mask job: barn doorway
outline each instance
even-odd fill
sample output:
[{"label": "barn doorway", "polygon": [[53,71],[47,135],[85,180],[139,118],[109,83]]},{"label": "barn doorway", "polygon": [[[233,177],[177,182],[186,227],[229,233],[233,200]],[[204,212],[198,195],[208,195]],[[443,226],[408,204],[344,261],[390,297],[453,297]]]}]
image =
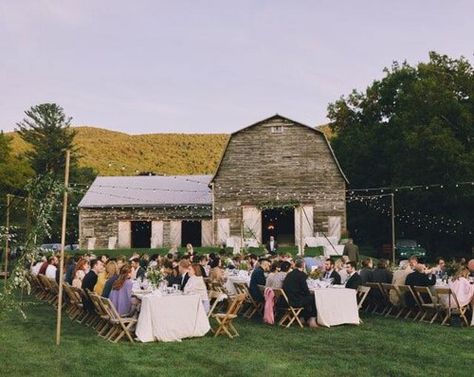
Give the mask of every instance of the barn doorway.
[{"label": "barn doorway", "polygon": [[262,210],[262,240],[264,244],[269,241],[270,236],[274,236],[277,243],[281,246],[290,246],[294,245],[295,239],[295,231],[294,208],[272,208]]},{"label": "barn doorway", "polygon": [[183,222],[182,220],[181,235],[182,244],[181,246],[185,247],[189,243],[194,247],[201,247],[202,234],[202,230],[201,221],[196,221],[184,220]]},{"label": "barn doorway", "polygon": [[151,248],[151,221],[131,221],[131,248]]}]

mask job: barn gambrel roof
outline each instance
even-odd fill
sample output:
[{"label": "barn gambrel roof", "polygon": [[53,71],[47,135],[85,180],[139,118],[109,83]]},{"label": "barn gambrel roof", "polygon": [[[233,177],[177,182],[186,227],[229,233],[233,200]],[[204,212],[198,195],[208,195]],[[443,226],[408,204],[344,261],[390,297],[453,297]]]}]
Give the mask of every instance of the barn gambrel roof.
[{"label": "barn gambrel roof", "polygon": [[186,176],[129,176],[97,177],[84,196],[78,206],[82,208],[115,207],[144,207],[167,206],[212,206],[212,193],[208,186],[212,177],[209,175],[188,175]]},{"label": "barn gambrel roof", "polygon": [[275,115],[250,125],[232,133],[229,138],[223,151],[217,168],[215,172],[210,181],[210,183],[214,182],[222,163],[224,157],[230,142],[233,136],[243,131],[248,129],[259,125],[269,121],[278,119],[291,122],[298,126],[306,128],[314,132],[322,135],[336,164],[341,175],[347,184],[350,184],[342,169],[328,140],[325,134],[320,130],[298,122],[280,115],[276,113]]}]

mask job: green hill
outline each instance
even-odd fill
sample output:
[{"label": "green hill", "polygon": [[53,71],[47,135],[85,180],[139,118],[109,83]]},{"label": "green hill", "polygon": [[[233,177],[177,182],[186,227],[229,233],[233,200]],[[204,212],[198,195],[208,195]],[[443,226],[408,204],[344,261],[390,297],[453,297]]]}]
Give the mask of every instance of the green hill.
[{"label": "green hill", "polygon": [[[92,127],[83,126],[75,127],[77,134],[75,141],[80,153],[80,165],[94,168],[101,175],[135,175],[139,172],[153,172],[157,174],[210,174],[214,173],[228,138],[226,134],[156,134],[134,135]],[[12,145],[15,154],[20,154],[28,149],[27,145],[16,133],[12,133],[13,140]]]},{"label": "green hill", "polygon": [[[176,175],[187,174],[214,174],[229,136],[225,134],[154,134],[130,135],[125,133],[87,126],[74,127],[77,132],[75,141],[81,156],[79,162],[81,166],[92,167],[101,175],[135,175],[139,172],[152,172],[156,174]],[[26,151],[28,147],[16,132],[10,133],[13,138],[12,147],[15,154],[20,154]],[[331,137],[330,129],[326,126],[321,126],[321,130]]]}]

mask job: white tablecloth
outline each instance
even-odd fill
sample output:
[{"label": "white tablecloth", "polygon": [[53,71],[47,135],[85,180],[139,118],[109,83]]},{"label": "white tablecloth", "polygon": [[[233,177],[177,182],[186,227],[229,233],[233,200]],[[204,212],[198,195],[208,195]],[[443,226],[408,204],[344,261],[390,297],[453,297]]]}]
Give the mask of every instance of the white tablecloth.
[{"label": "white tablecloth", "polygon": [[359,325],[360,323],[359,315],[356,296],[356,290],[344,288],[322,288],[320,289],[315,289],[314,291],[317,313],[317,321],[320,325],[328,327],[343,324],[354,324]]},{"label": "white tablecloth", "polygon": [[136,335],[139,340],[143,342],[160,341],[179,341],[184,338],[204,336],[210,329],[210,325],[203,306],[201,299],[199,295],[167,295],[161,296],[157,294],[150,294],[142,296],[142,301],[141,308],[136,328]]},{"label": "white tablecloth", "polygon": [[246,275],[247,276],[239,275],[227,275],[227,280],[224,285],[225,288],[230,295],[234,295],[238,293],[236,292],[235,288],[234,283],[244,283],[248,285],[250,284],[250,276]]}]

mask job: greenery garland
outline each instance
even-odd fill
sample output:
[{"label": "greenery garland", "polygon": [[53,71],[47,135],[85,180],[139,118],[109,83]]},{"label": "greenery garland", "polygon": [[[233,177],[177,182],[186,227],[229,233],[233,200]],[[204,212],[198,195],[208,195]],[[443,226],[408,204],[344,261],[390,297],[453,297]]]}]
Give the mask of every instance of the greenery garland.
[{"label": "greenery garland", "polygon": [[[28,230],[23,241],[24,242],[22,251],[17,260],[13,263],[10,278],[8,279],[4,288],[0,293],[0,316],[12,311],[17,310],[25,317],[21,304],[18,300],[16,294],[18,290],[26,290],[29,294],[31,287],[27,277],[31,264],[38,259],[43,250],[39,246],[43,240],[51,235],[51,225],[57,215],[57,204],[61,199],[65,189],[63,184],[57,182],[53,175],[49,174],[31,180],[25,188],[31,198],[31,225]],[[11,234],[7,233],[4,226],[0,235],[1,244],[6,242],[7,237],[12,238]]]}]

